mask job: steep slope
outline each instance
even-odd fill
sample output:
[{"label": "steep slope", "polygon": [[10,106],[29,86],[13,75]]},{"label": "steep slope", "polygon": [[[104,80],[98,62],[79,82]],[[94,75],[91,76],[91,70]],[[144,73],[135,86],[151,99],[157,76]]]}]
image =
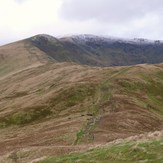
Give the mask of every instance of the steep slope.
[{"label": "steep slope", "polygon": [[93,54],[88,51],[83,47],[73,42],[69,41],[63,41],[62,39],[58,39],[48,35],[38,35],[28,39],[31,43],[42,51],[44,52],[52,58],[59,62],[73,62],[78,64],[91,65],[96,65],[99,61],[94,56],[94,54]]},{"label": "steep slope", "polygon": [[163,62],[163,41],[151,41],[143,39],[134,39],[129,40],[112,38],[104,37],[89,35],[79,35],[60,38],[55,38],[51,36],[47,35],[38,35],[29,39],[33,45],[37,47],[51,57],[60,62],[68,61],[86,65],[95,66],[122,66],[139,64],[146,63],[151,63],[151,64]]},{"label": "steep slope", "polygon": [[26,40],[21,40],[23,41],[20,41],[3,46],[0,47],[0,77],[2,77],[15,72],[20,71],[23,69],[25,69],[32,66],[37,66],[45,63],[49,60],[47,55],[43,52],[38,49],[37,47],[33,46],[30,42]]}]

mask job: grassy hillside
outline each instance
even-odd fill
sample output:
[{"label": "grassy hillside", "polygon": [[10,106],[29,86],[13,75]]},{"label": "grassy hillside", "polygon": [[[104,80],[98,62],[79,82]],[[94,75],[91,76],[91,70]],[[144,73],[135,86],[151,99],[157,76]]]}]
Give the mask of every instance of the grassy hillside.
[{"label": "grassy hillside", "polygon": [[[163,129],[163,64],[150,65],[146,64],[131,66],[103,68],[99,67],[92,67],[80,65],[74,63],[66,62],[60,63],[52,59],[33,45],[29,40],[24,40],[16,43],[0,47],[0,55],[2,59],[0,62],[0,151],[0,161],[5,159],[16,158],[20,162],[25,163],[38,158],[45,156],[68,154],[72,152],[86,151],[90,146],[99,145],[121,138],[122,139],[132,136],[149,132],[159,131]],[[59,41],[52,38],[54,42]]]},{"label": "grassy hillside", "polygon": [[24,40],[22,41],[21,41],[10,44],[3,46],[0,47],[0,77],[5,76],[12,73],[19,71],[22,71],[22,69],[25,69],[32,66],[33,67],[39,66],[40,65],[48,61],[49,60],[47,55],[43,52],[38,49],[38,48],[33,46],[29,41],[25,40]]},{"label": "grassy hillside", "polygon": [[53,157],[46,159],[42,161],[38,161],[38,163],[66,163],[74,163],[78,162],[85,163],[91,162],[98,163],[109,163],[107,162],[114,163],[119,163],[117,162],[126,163],[141,162],[162,163],[163,157],[162,152],[163,154],[163,147],[162,149],[163,142],[163,138],[159,140],[140,142],[131,142],[118,144],[114,145],[106,146],[102,148],[98,148],[92,149],[86,152],[81,153],[77,153],[69,155],[57,157]]},{"label": "grassy hillside", "polygon": [[141,65],[129,67],[103,68],[93,68],[85,66],[76,65],[69,63],[46,63],[48,64],[30,68],[9,76],[0,80],[0,133],[0,154],[4,155],[13,151],[19,151],[23,148],[29,152],[21,158],[26,160],[43,156],[48,156],[54,154],[61,154],[88,148],[84,144],[99,144],[108,142],[120,138],[125,138],[130,136],[158,130],[162,130],[163,126],[163,103],[162,105],[163,97],[162,91],[163,85],[162,75],[163,69],[163,65]]}]

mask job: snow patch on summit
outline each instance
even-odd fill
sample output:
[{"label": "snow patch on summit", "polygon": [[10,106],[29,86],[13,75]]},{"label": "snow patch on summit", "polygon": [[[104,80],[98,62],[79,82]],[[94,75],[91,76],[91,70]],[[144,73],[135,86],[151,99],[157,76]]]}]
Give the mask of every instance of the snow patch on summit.
[{"label": "snow patch on summit", "polygon": [[87,42],[100,42],[115,43],[115,42],[122,43],[134,44],[143,45],[158,44],[163,43],[163,41],[157,40],[150,40],[142,38],[127,39],[114,37],[106,36],[99,36],[87,34],[82,34],[84,35],[73,35],[68,37],[71,38],[76,42],[80,43],[81,44],[85,44]]},{"label": "snow patch on summit", "polygon": [[40,34],[38,35],[37,35],[31,38],[33,42],[34,41],[39,41],[41,39],[45,39],[46,41],[53,42],[58,40],[54,37],[50,35],[46,34]]}]

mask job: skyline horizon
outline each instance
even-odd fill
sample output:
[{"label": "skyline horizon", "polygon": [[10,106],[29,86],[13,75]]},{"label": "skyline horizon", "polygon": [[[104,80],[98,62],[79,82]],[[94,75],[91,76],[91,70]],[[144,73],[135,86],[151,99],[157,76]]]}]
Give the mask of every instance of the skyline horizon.
[{"label": "skyline horizon", "polygon": [[7,1],[0,0],[0,20],[1,18],[0,33],[1,38],[0,41],[0,45],[2,45],[19,40],[33,36],[40,33],[46,33],[53,36],[60,36],[78,34],[84,34],[103,35],[112,36],[120,38],[144,38],[152,40],[163,40],[163,27],[162,29],[163,23],[163,1],[159,0],[150,0],[152,1],[144,0],[131,1],[129,0],[121,0],[117,1],[113,0],[69,0],[5,0]]},{"label": "skyline horizon", "polygon": [[47,33],[36,33],[36,34],[26,37],[22,37],[18,39],[15,39],[11,41],[9,41],[5,43],[0,43],[0,46],[4,46],[12,43],[20,41],[31,38],[36,36],[43,35],[48,35],[58,39],[61,38],[67,37],[87,35],[94,36],[102,37],[106,38],[119,39],[128,40],[143,39],[147,41],[163,41],[163,39],[152,39],[144,37],[121,37],[110,35],[100,34],[84,33],[73,33],[69,34],[55,35]]}]

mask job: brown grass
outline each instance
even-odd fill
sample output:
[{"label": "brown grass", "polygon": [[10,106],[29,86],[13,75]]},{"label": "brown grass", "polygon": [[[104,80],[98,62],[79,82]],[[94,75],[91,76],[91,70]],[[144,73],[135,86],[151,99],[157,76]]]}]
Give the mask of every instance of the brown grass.
[{"label": "brown grass", "polygon": [[[32,47],[27,43],[18,42],[17,44],[8,45],[4,47],[0,47],[0,55],[3,59],[0,63],[0,93],[0,147],[0,156],[5,155],[11,152],[18,151],[25,148],[29,150],[22,160],[26,160],[30,158],[35,158],[52,154],[52,151],[57,145],[56,154],[61,154],[86,149],[85,143],[90,144],[99,144],[108,142],[120,138],[124,138],[135,135],[163,129],[162,104],[163,97],[161,91],[155,87],[155,81],[157,81],[157,87],[162,88],[163,82],[161,76],[163,69],[163,64],[155,65],[140,65],[129,67],[101,68],[95,67],[82,66],[71,63],[53,63],[46,59],[43,53]],[[36,149],[41,152],[32,157],[32,151]],[[81,130],[83,131],[79,142],[77,140]],[[73,146],[76,140],[79,145]],[[5,66],[10,68],[11,69],[5,70]],[[67,149],[59,148],[66,146]],[[149,80],[146,76],[150,76]]]}]

